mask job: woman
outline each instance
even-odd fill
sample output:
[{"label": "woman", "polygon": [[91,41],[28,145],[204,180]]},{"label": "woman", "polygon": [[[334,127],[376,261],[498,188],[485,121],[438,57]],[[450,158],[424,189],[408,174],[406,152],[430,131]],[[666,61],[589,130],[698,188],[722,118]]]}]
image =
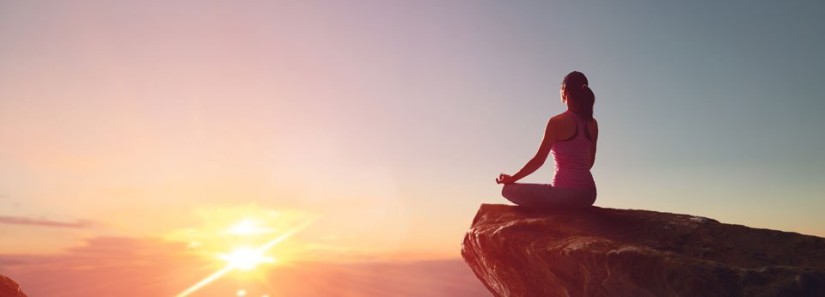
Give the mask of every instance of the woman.
[{"label": "woman", "polygon": [[[500,184],[504,184],[502,195],[507,199],[518,205],[536,208],[584,207],[592,205],[596,198],[596,186],[589,169],[594,165],[599,126],[593,116],[594,94],[588,85],[588,81],[583,73],[575,71],[570,73],[564,78],[560,92],[562,103],[567,104],[567,111],[552,117],[548,122],[543,139],[536,155],[520,170],[512,176],[503,173],[495,180]],[[541,167],[552,151],[556,166],[552,184],[528,184],[516,182]]]}]

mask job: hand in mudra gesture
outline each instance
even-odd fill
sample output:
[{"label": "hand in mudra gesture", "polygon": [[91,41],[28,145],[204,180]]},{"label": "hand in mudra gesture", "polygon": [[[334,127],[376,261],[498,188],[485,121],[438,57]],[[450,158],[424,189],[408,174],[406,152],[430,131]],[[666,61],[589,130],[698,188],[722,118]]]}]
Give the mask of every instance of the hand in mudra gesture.
[{"label": "hand in mudra gesture", "polygon": [[509,184],[515,182],[515,181],[512,176],[507,174],[501,173],[497,179],[496,178],[496,183],[501,184]]}]

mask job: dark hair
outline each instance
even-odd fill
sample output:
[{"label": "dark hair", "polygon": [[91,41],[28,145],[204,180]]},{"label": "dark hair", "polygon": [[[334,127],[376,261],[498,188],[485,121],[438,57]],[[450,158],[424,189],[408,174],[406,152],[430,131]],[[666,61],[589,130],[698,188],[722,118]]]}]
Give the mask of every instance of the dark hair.
[{"label": "dark hair", "polygon": [[562,86],[567,94],[568,105],[569,103],[577,113],[582,116],[588,121],[592,121],[593,117],[593,107],[595,100],[595,95],[589,87],[587,78],[584,74],[578,71],[574,71],[566,75],[563,81]]}]

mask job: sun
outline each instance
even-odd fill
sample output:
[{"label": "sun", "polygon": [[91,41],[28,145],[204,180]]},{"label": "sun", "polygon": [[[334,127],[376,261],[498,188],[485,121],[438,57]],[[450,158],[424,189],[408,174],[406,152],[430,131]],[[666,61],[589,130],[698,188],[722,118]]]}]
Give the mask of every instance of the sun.
[{"label": "sun", "polygon": [[[279,258],[272,257],[269,253],[278,253],[272,249],[310,225],[319,218],[299,212],[281,211],[277,212],[260,210],[256,212],[245,211],[246,215],[240,216],[241,220],[237,222],[237,211],[227,213],[218,211],[214,213],[204,212],[205,216],[213,223],[202,230],[194,229],[186,229],[174,234],[178,237],[189,243],[187,247],[202,255],[207,255],[211,258],[223,261],[225,265],[177,295],[177,297],[186,297],[233,271],[251,271],[264,264],[287,263],[289,258],[284,258],[284,249],[289,247],[281,246]],[[233,217],[234,224],[227,227],[220,222],[229,217]],[[221,254],[213,251],[228,251]]]},{"label": "sun", "polygon": [[251,219],[247,218],[242,220],[234,225],[228,229],[228,233],[240,236],[250,236],[266,234],[275,231],[271,228],[267,228],[259,226]]},{"label": "sun", "polygon": [[268,263],[273,263],[274,259],[263,254],[261,250],[248,247],[240,247],[235,249],[230,254],[222,254],[218,257],[227,262],[228,265],[234,268],[244,271],[248,271],[254,269],[261,264]]}]

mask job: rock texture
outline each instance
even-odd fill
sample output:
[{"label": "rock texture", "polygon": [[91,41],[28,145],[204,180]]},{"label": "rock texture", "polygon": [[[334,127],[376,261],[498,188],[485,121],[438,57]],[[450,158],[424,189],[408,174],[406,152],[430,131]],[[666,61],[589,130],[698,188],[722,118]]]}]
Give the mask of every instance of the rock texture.
[{"label": "rock texture", "polygon": [[20,290],[19,286],[16,282],[5,276],[0,275],[0,297],[26,297],[26,295]]},{"label": "rock texture", "polygon": [[482,205],[464,239],[461,254],[477,276],[495,296],[792,296],[825,296],[825,239],[813,236],[720,223],[709,218],[640,210],[624,210],[593,207],[579,210],[533,211],[506,205]]}]

